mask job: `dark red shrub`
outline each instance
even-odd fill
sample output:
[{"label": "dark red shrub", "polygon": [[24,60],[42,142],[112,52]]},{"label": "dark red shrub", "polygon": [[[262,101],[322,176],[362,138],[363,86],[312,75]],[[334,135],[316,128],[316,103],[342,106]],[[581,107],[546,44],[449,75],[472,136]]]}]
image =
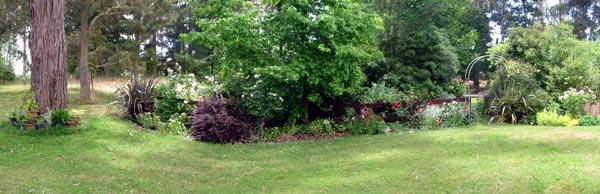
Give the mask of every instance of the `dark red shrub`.
[{"label": "dark red shrub", "polygon": [[191,136],[197,140],[201,141],[223,143],[246,142],[250,136],[254,129],[251,118],[247,116],[242,109],[237,106],[231,100],[221,97],[211,97],[198,102],[194,110],[191,115]]}]

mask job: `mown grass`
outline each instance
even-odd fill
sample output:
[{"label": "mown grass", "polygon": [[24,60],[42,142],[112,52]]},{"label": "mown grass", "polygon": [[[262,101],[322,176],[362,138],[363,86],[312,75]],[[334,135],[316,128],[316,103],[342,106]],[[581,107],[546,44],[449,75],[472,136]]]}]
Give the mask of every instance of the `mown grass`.
[{"label": "mown grass", "polygon": [[[82,117],[86,125],[72,134],[53,136],[31,135],[10,127],[4,121],[0,127],[0,193],[139,193],[383,193],[600,193],[600,129],[593,127],[549,127],[498,125],[494,126],[480,125],[444,130],[372,136],[357,136],[325,141],[276,144],[212,144],[197,142],[183,137],[160,134],[138,129],[135,125],[103,114],[101,105],[74,106],[87,111]],[[14,105],[22,92],[18,86],[0,86],[0,108]],[[71,97],[77,99],[77,90],[70,90]],[[101,95],[99,101],[108,102]],[[3,114],[2,121],[7,119]]]}]

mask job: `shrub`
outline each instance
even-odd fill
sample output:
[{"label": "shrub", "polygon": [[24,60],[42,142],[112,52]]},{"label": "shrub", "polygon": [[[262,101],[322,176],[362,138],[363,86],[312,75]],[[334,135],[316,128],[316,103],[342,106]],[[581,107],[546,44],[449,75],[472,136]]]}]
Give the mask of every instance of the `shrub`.
[{"label": "shrub", "polygon": [[19,111],[15,108],[14,107],[10,109],[9,112],[9,118],[17,118],[19,114],[18,115]]},{"label": "shrub", "polygon": [[572,121],[571,117],[567,115],[561,115],[555,110],[551,111],[547,111],[545,108],[543,111],[536,113],[536,120],[538,125],[557,126],[569,126]]},{"label": "shrub", "polygon": [[62,126],[67,124],[71,119],[71,118],[68,111],[63,109],[55,109],[57,110],[53,110],[51,114],[51,123],[55,125],[59,125]]},{"label": "shrub", "polygon": [[144,113],[137,116],[137,123],[141,125],[145,128],[153,130],[156,130],[159,125],[161,124],[160,117],[152,113],[148,112]]},{"label": "shrub", "polygon": [[584,109],[583,104],[587,102],[595,103],[596,97],[593,92],[593,91],[589,89],[585,90],[579,90],[572,88],[568,90],[563,92],[563,94],[558,97],[561,107],[565,114],[568,114],[575,118],[577,118],[585,113]]},{"label": "shrub", "polygon": [[16,126],[22,126],[26,121],[26,113],[22,109],[12,108],[11,108],[9,112],[9,118],[13,118],[16,120],[11,120],[11,125]]},{"label": "shrub", "polygon": [[489,108],[486,113],[492,116],[492,120],[496,119],[499,122],[512,122],[510,123],[522,122],[529,123],[531,117],[535,116],[536,112],[543,109],[545,106],[544,102],[547,102],[547,98],[548,94],[540,88],[539,81],[535,78],[535,74],[538,70],[531,65],[514,62],[507,62],[504,66],[500,66],[494,75],[492,83],[488,95],[492,97],[492,101]]},{"label": "shrub", "polygon": [[189,133],[189,128],[185,125],[189,123],[189,119],[185,113],[180,113],[182,114],[175,114],[171,116],[167,122],[159,122],[157,129],[159,132],[172,134],[179,135],[188,135]]},{"label": "shrub", "polygon": [[383,133],[385,130],[385,124],[382,119],[379,115],[375,114],[369,109],[362,109],[361,114],[354,117],[351,120],[348,124],[348,129],[351,134],[358,135],[366,135],[364,134],[373,135]]},{"label": "shrub", "polygon": [[[54,110],[50,110],[40,116],[45,121],[49,124],[52,125],[54,124],[52,117],[53,113],[54,115]],[[69,115],[71,115],[70,113]]]},{"label": "shrub", "polygon": [[191,116],[191,136],[200,141],[227,143],[242,142],[247,141],[254,128],[250,121],[249,117],[245,115],[244,111],[233,103],[231,100],[221,97],[216,97],[214,96],[198,102]]},{"label": "shrub", "polygon": [[454,102],[451,103],[442,105],[443,109],[441,123],[442,121],[442,127],[446,128],[459,126],[464,125],[467,118],[465,113],[466,111],[465,106],[466,108],[466,104],[462,103]]},{"label": "shrub", "polygon": [[587,114],[585,114],[579,118],[579,122],[578,125],[581,126],[596,126],[598,123],[598,121],[593,117]]},{"label": "shrub", "polygon": [[153,112],[154,108],[154,101],[153,97],[155,92],[156,83],[154,78],[144,77],[146,76],[125,73],[125,76],[129,77],[129,80],[115,91],[116,98],[112,105],[117,108],[117,113],[122,117],[136,122],[137,115],[142,114],[148,112]]},{"label": "shrub", "polygon": [[373,83],[371,87],[367,88],[365,88],[363,93],[359,96],[359,99],[360,103],[391,103],[395,101],[400,101],[399,97],[400,97],[398,89],[393,88],[385,86],[385,82],[381,82],[383,83],[377,84]]},{"label": "shrub", "polygon": [[333,121],[326,119],[317,119],[319,120],[315,120],[305,127],[305,132],[308,134],[318,136],[329,135],[333,135],[335,132],[333,125]]},{"label": "shrub", "polygon": [[332,120],[328,119],[318,119],[313,121],[308,125],[297,125],[293,124],[284,126],[279,126],[261,129],[258,129],[255,137],[259,140],[274,140],[278,138],[285,137],[289,137],[297,135],[303,135],[321,137],[319,136],[334,135],[336,131],[341,129],[339,128],[343,128],[342,131],[345,130],[345,125],[341,124],[335,124]]},{"label": "shrub", "polygon": [[426,106],[420,114],[421,121],[420,126],[423,129],[434,129],[454,127],[464,125],[467,118],[466,111],[466,104],[455,102],[439,105],[434,105]]},{"label": "shrub", "polygon": [[290,123],[296,122],[295,120],[304,116],[301,110],[293,107],[302,103],[300,102],[289,102],[284,99],[285,95],[290,96],[291,88],[287,88],[280,86],[287,83],[281,82],[279,75],[271,74],[262,75],[258,74],[244,76],[237,74],[229,79],[223,86],[227,91],[228,95],[233,97],[242,99],[241,105],[248,114],[269,121],[288,119]]},{"label": "shrub", "polygon": [[292,136],[301,133],[305,133],[305,126],[301,125],[298,125],[293,124],[284,126],[279,126],[268,128],[258,129],[257,132],[257,138],[260,140],[272,140],[285,136]]},{"label": "shrub", "polygon": [[423,129],[438,129],[442,127],[441,123],[442,120],[443,108],[439,106],[426,106],[423,110],[421,114],[421,118],[420,127]]},{"label": "shrub", "polygon": [[37,111],[38,109],[33,91],[29,90],[22,96],[21,101],[21,108],[27,113],[34,112],[32,111]]},{"label": "shrub", "polygon": [[161,120],[164,122],[168,121],[173,115],[184,113],[189,115],[195,106],[189,102],[200,98],[202,89],[200,85],[193,74],[188,74],[180,73],[180,67],[179,66],[176,72],[168,68],[167,82],[159,84],[158,85],[154,96],[156,100],[154,106],[156,114],[160,116]]},{"label": "shrub", "polygon": [[[277,7],[281,7],[283,11],[269,11],[263,12],[266,19],[256,20],[257,9],[222,9],[232,5],[245,7],[243,1],[213,1],[214,5],[208,6],[200,12],[219,13],[208,19],[198,20],[197,24],[204,30],[181,36],[183,40],[202,44],[219,51],[214,53],[214,57],[221,64],[218,68],[227,82],[233,81],[235,77],[241,78],[250,77],[243,86],[249,86],[247,94],[232,95],[224,94],[231,98],[249,97],[254,99],[244,99],[244,109],[251,115],[270,120],[286,119],[291,123],[300,119],[307,121],[309,117],[309,104],[321,104],[326,99],[333,99],[347,94],[352,96],[363,82],[364,74],[360,65],[372,61],[376,61],[383,58],[383,54],[378,51],[375,39],[382,24],[377,14],[367,12],[358,5],[350,1],[277,1]],[[320,17],[313,19],[298,17],[307,14]],[[239,87],[234,84],[225,83],[227,87]],[[263,89],[249,88],[256,84],[264,86],[256,86]],[[306,41],[297,39],[305,36]],[[329,30],[325,30],[323,25],[327,25]],[[270,119],[273,115],[279,117]]]},{"label": "shrub", "polygon": [[[471,117],[470,119],[474,121],[475,120],[480,119],[482,114],[484,114],[485,106],[485,102],[483,98],[479,99],[475,98],[476,99],[471,99],[472,101],[470,113],[471,113]],[[465,110],[468,111],[470,110]]]},{"label": "shrub", "polygon": [[[0,83],[9,82],[15,80],[16,76],[14,73],[14,69],[10,65],[6,65],[1,62],[0,63]],[[0,56],[0,61],[2,61],[2,59]]]}]

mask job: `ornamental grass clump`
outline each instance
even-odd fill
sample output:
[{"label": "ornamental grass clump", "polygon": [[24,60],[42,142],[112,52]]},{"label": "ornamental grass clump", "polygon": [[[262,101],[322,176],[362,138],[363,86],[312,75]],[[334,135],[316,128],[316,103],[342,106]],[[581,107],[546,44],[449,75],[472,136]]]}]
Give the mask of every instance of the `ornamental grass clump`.
[{"label": "ornamental grass clump", "polygon": [[116,100],[110,104],[116,109],[115,112],[124,118],[134,121],[136,121],[138,115],[148,112],[153,112],[154,108],[154,95],[157,82],[152,78],[134,74],[124,73],[124,76],[129,77],[129,81],[117,88],[115,92]]}]

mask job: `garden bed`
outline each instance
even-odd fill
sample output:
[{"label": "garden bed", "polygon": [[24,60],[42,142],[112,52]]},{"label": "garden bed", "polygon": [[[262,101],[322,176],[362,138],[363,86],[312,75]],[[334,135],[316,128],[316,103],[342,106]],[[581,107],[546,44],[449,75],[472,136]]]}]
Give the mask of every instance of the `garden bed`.
[{"label": "garden bed", "polygon": [[[369,109],[381,109],[388,108],[392,105],[389,103],[368,103],[364,104],[332,104],[331,106],[332,108],[340,110],[348,108],[352,108],[357,115],[361,113],[361,110],[366,108]],[[438,99],[434,99],[430,101],[426,102],[420,102],[416,104],[412,105],[412,106],[423,105],[427,104],[434,105],[445,104],[455,102],[469,102],[471,98],[465,97],[460,98]],[[397,122],[395,121],[405,122],[409,121],[409,118],[393,115],[386,115],[381,118],[386,122]],[[336,122],[344,122],[344,118],[340,117],[332,117],[331,119]],[[405,106],[409,106],[411,105],[403,105]]]}]

